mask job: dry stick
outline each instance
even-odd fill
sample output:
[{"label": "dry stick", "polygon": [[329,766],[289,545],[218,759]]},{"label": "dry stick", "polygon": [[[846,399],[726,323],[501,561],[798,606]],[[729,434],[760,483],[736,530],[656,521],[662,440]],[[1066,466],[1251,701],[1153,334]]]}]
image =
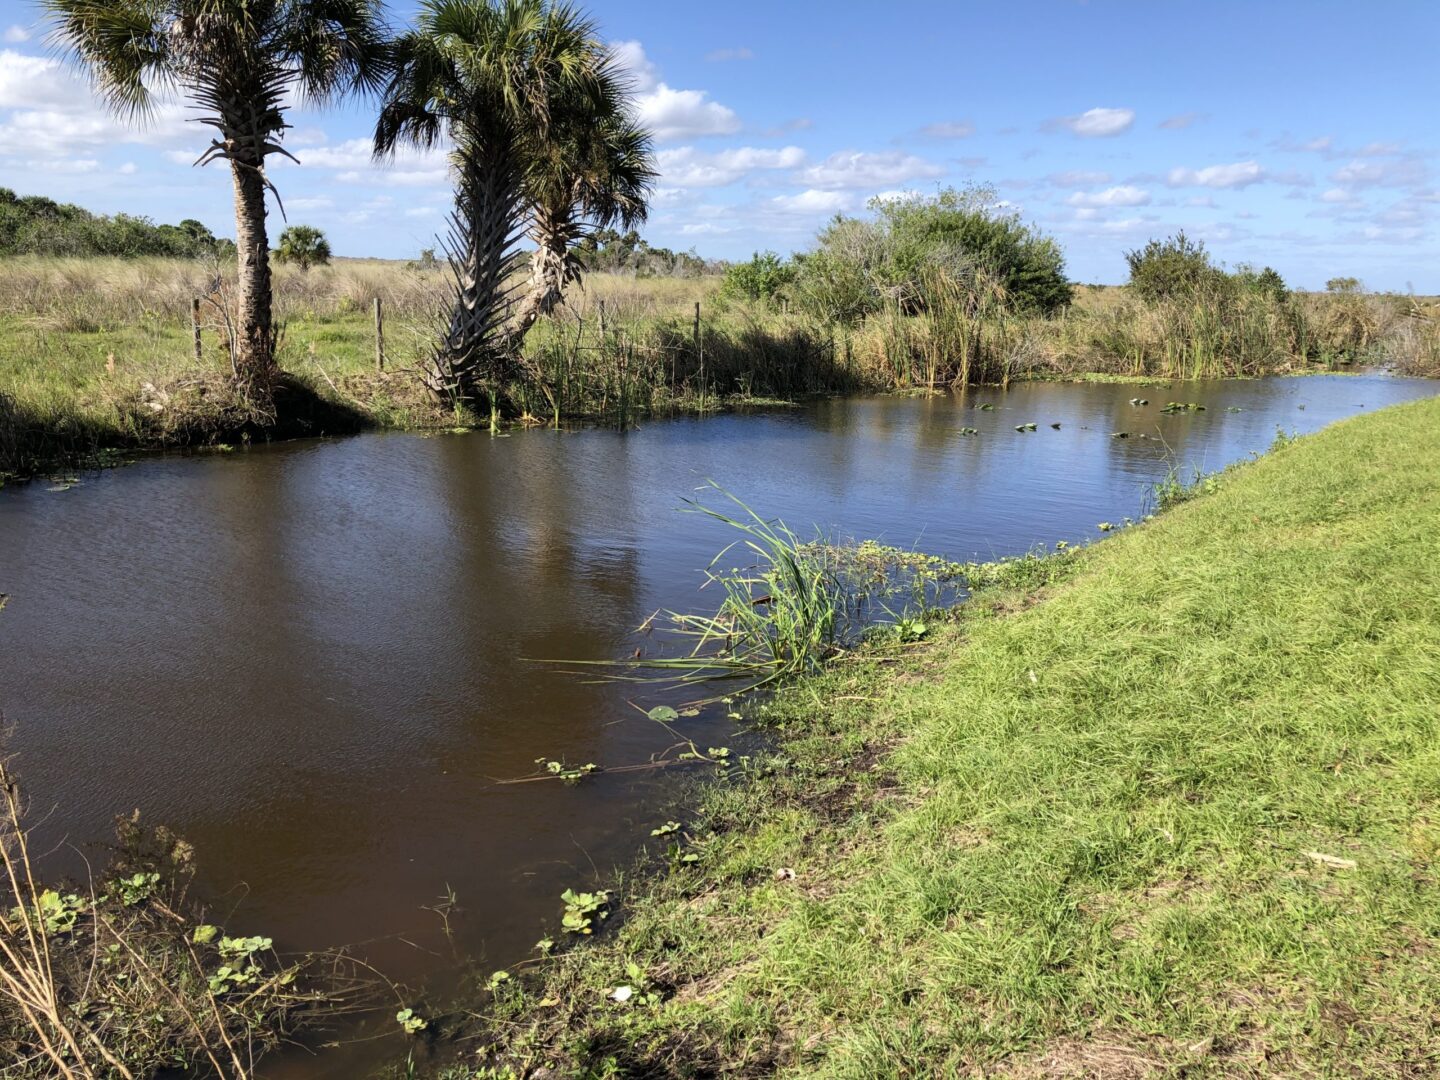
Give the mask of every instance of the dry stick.
[{"label": "dry stick", "polygon": [[376,340],[375,349],[376,369],[377,373],[383,373],[384,367],[383,328],[382,305],[381,297],[377,295],[374,300],[374,320]]},{"label": "dry stick", "polygon": [[700,410],[703,415],[705,404],[705,389],[704,357],[701,336],[701,305],[698,300],[695,305],[694,328],[693,332],[694,348],[698,362],[700,386]]},{"label": "dry stick", "polygon": [[[173,1001],[193,1027],[200,1040],[202,1048],[219,1075],[224,1076],[224,1070],[211,1048],[210,1043],[196,1017],[187,1007],[180,995],[163,980],[159,979],[151,967],[125,937],[120,934],[107,918],[98,921],[132,957],[140,967]],[[238,1080],[246,1080],[250,1073],[239,1060],[233,1047],[225,1033],[223,1021],[216,1010],[216,1020],[220,1034],[230,1052]],[[203,969],[187,939],[186,944],[197,970],[203,978]],[[214,995],[207,993],[207,998],[214,1009]]]},{"label": "dry stick", "polygon": [[42,926],[36,943],[35,917],[26,901],[34,905],[39,894],[35,887],[18,802],[17,786],[10,777],[4,761],[0,759],[0,786],[3,790],[6,810],[19,852],[27,889],[22,891],[18,874],[8,844],[0,842],[0,855],[15,898],[31,952],[31,964],[24,964],[4,937],[0,937],[0,949],[14,970],[0,967],[0,976],[7,991],[21,1008],[27,1022],[39,1037],[46,1053],[68,1078],[76,1075],[54,1044],[42,1019],[48,1020],[67,1045],[87,1077],[95,1075],[69,1028],[62,1020],[55,991],[47,937]]},{"label": "dry stick", "polygon": [[194,359],[198,364],[202,359],[202,342],[200,312],[201,300],[196,296],[191,302],[191,313]]}]

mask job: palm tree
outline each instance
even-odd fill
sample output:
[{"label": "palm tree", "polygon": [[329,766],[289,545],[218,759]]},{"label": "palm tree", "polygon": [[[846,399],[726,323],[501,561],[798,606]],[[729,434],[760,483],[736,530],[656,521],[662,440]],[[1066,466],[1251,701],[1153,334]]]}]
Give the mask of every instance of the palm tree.
[{"label": "palm tree", "polygon": [[535,320],[558,305],[566,285],[580,278],[585,267],[573,249],[590,231],[621,226],[629,231],[646,220],[650,190],[657,176],[650,133],[637,125],[628,106],[629,84],[621,75],[612,55],[607,54],[598,72],[599,95],[574,96],[556,103],[552,116],[552,137],[539,151],[528,172],[526,195],[531,217],[530,237],[535,244],[528,290],[510,327],[512,343],[515,347]]},{"label": "palm tree", "polygon": [[305,224],[287,227],[281,235],[275,254],[277,261],[298,265],[304,272],[316,265],[328,265],[332,252],[328,240],[320,229]]},{"label": "palm tree", "polygon": [[449,320],[425,380],[434,394],[454,402],[488,398],[492,411],[498,407],[499,388],[514,370],[510,324],[518,286],[513,281],[526,224],[526,178],[552,136],[552,109],[556,102],[591,101],[598,110],[606,95],[602,69],[608,59],[593,23],[569,5],[548,0],[425,0],[414,28],[395,44],[395,66],[375,132],[376,155],[384,159],[405,143],[428,149],[448,137],[456,186],[455,205],[450,217],[447,255],[456,278]]},{"label": "palm tree", "polygon": [[100,96],[119,115],[142,121],[151,111],[156,94],[177,89],[206,114],[197,119],[219,132],[196,164],[222,160],[229,164],[234,188],[238,259],[237,337],[231,346],[237,384],[252,405],[269,412],[276,373],[265,193],[278,194],[265,172],[266,159],[275,154],[293,158],[282,146],[287,93],[298,91],[307,101],[328,101],[353,90],[370,91],[383,87],[388,70],[388,37],[379,0],[41,0],[56,22],[53,38],[89,69]]}]

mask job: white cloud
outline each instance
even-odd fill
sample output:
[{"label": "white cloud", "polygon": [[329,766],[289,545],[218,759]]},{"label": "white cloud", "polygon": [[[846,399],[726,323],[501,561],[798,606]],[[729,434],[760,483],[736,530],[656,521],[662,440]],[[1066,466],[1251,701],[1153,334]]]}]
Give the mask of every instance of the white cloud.
[{"label": "white cloud", "polygon": [[921,134],[935,139],[953,139],[969,137],[975,133],[975,128],[973,123],[967,120],[932,123],[920,129]]},{"label": "white cloud", "polygon": [[1352,204],[1360,201],[1354,193],[1339,187],[1327,190],[1320,195],[1320,200],[1327,203],[1336,204]]},{"label": "white cloud", "polygon": [[1093,207],[1130,207],[1146,205],[1151,201],[1150,193],[1140,188],[1128,184],[1109,188],[1095,193],[1075,192],[1065,201],[1072,206]]},{"label": "white cloud", "polygon": [[1159,128],[1166,130],[1182,130],[1187,129],[1203,118],[1203,114],[1196,112],[1187,112],[1168,117],[1160,122]]},{"label": "white cloud", "polygon": [[1058,187],[1076,187],[1097,185],[1107,183],[1112,179],[1111,174],[1103,171],[1072,170],[1049,174],[1046,178],[1051,185]]},{"label": "white cloud", "polygon": [[0,50],[0,110],[11,110],[7,121],[0,124],[0,155],[41,154],[60,158],[118,143],[134,143],[158,146],[197,141],[194,125],[187,124],[183,104],[171,99],[158,99],[150,116],[136,125],[124,124],[106,112],[95,100],[84,82],[55,59],[31,56],[11,50]]},{"label": "white cloud", "polygon": [[333,200],[328,197],[321,196],[319,197],[309,197],[293,198],[286,201],[287,209],[300,211],[309,210],[327,209],[333,206]]},{"label": "white cloud", "polygon": [[31,35],[28,29],[19,25],[11,25],[4,31],[3,40],[8,43],[22,43],[29,40]]},{"label": "white cloud", "polygon": [[1171,187],[1186,186],[1199,186],[1217,188],[1242,188],[1265,179],[1265,171],[1254,160],[1236,163],[1210,166],[1199,169],[1180,167],[1171,169],[1167,177],[1167,182]]},{"label": "white cloud", "polygon": [[[372,140],[361,137],[332,145],[316,146],[300,150],[296,155],[303,166],[338,170],[334,178],[341,183],[393,187],[443,187],[449,184],[450,171],[445,148],[439,147],[423,150],[412,147],[400,147],[393,157],[379,163],[374,160]],[[276,161],[276,167],[293,167],[292,163]]]},{"label": "white cloud", "polygon": [[140,170],[135,162],[127,162],[118,167],[117,172],[121,175],[134,175]]},{"label": "white cloud", "polygon": [[730,108],[710,100],[707,91],[674,89],[661,80],[657,67],[645,54],[642,44],[634,39],[613,43],[610,48],[618,64],[628,75],[636,94],[633,105],[637,119],[652,132],[658,141],[670,141],[707,136],[733,134],[741,128],[739,118]]},{"label": "white cloud", "polygon": [[658,82],[658,72],[654,64],[645,55],[642,44],[637,39],[611,43],[610,50],[620,68],[626,72],[634,89],[641,92],[653,89]]},{"label": "white cloud", "polygon": [[733,134],[740,129],[740,121],[734,111],[716,102],[707,100],[709,94],[702,90],[676,90],[661,82],[651,91],[639,95],[635,100],[635,112],[640,122],[652,132],[659,142],[706,136]]},{"label": "white cloud", "polygon": [[705,59],[710,62],[721,62],[750,60],[754,58],[752,50],[746,47],[738,48],[723,48],[714,50],[706,54]]},{"label": "white cloud", "polygon": [[900,184],[914,179],[933,179],[942,176],[945,171],[943,167],[919,157],[898,151],[871,153],[851,150],[832,154],[822,162],[801,171],[798,179],[809,187],[826,189],[861,188]]},{"label": "white cloud", "polygon": [[834,214],[850,208],[854,203],[853,197],[845,192],[809,189],[794,195],[778,196],[770,201],[779,210],[808,214]]},{"label": "white cloud", "polygon": [[663,182],[667,187],[686,188],[723,186],[735,183],[754,171],[798,168],[805,163],[805,153],[800,147],[790,146],[778,149],[742,147],[709,153],[688,146],[659,151],[656,156]]},{"label": "white cloud", "polygon": [[683,235],[691,236],[702,235],[722,235],[735,232],[736,228],[709,222],[691,223],[683,225],[680,231]]},{"label": "white cloud", "polygon": [[1324,135],[1312,139],[1300,144],[1300,149],[1304,151],[1317,153],[1327,151],[1331,146],[1333,141],[1331,135]]},{"label": "white cloud", "polygon": [[1187,199],[1185,205],[1197,208],[1215,209],[1219,207],[1212,196],[1197,196]]},{"label": "white cloud", "polygon": [[65,159],[50,157],[40,160],[28,160],[23,163],[23,168],[28,172],[41,172],[55,174],[87,174],[99,171],[101,163],[94,158],[78,159]]},{"label": "white cloud", "polygon": [[1135,110],[1128,108],[1092,108],[1077,116],[1067,117],[1051,122],[1051,126],[1061,126],[1082,137],[1108,137],[1118,135],[1128,130],[1133,124],[1135,117]]},{"label": "white cloud", "polygon": [[82,84],[63,68],[59,61],[50,58],[30,56],[11,50],[0,50],[0,108],[19,109],[72,109],[79,101],[89,97]]},{"label": "white cloud", "polygon": [[1422,184],[1428,179],[1428,170],[1422,162],[1413,158],[1402,158],[1390,161],[1353,160],[1332,173],[1331,177],[1336,183],[1356,187],[1403,187]]}]

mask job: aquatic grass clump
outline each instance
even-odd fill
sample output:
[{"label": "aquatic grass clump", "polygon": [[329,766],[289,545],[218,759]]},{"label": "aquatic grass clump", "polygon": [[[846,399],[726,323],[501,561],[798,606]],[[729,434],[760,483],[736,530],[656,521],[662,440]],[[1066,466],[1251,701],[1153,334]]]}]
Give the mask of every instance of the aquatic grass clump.
[{"label": "aquatic grass clump", "polygon": [[[846,588],[841,574],[823,549],[805,543],[783,522],[764,520],[740,499],[711,482],[708,487],[721,493],[738,509],[734,515],[686,499],[686,512],[698,513],[740,532],[741,538],[722,549],[705,569],[705,588],[716,587],[724,596],[713,615],[666,612],[668,634],[689,647],[684,656],[652,657],[626,662],[626,666],[658,670],[662,681],[706,682],[718,679],[745,679],[749,691],[789,676],[815,670],[844,646],[848,624]],[[754,557],[747,566],[719,569],[737,551]]]},{"label": "aquatic grass clump", "polygon": [[[764,519],[743,501],[711,481],[707,486],[738,508],[732,514],[686,499],[685,512],[698,513],[740,532],[742,537],[722,549],[705,568],[702,589],[717,588],[723,597],[712,614],[665,611],[646,620],[640,630],[681,644],[680,655],[637,655],[624,661],[599,661],[598,666],[624,668],[629,674],[611,677],[676,686],[738,680],[741,686],[726,688],[729,696],[751,692],[779,681],[817,672],[829,661],[867,639],[890,638],[906,643],[925,637],[925,620],[950,608],[973,589],[998,584],[1041,584],[1062,555],[1037,552],[990,562],[962,562],[869,541],[839,544],[822,537],[805,542],[782,521]],[[749,563],[721,568],[738,553],[748,556]],[[675,710],[663,705],[650,713],[664,712],[673,716]]]}]

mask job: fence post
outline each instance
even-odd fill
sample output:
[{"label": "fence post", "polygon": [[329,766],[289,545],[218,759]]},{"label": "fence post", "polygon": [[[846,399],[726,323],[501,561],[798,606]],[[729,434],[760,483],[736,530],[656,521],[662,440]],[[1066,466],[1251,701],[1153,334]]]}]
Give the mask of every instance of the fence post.
[{"label": "fence post", "polygon": [[598,304],[599,327],[601,342],[603,346],[606,336],[606,305],[604,299],[599,299]]},{"label": "fence post", "polygon": [[200,308],[201,302],[199,298],[192,298],[191,307],[193,347],[194,358],[198,363],[202,358],[202,344],[200,314]]},{"label": "fence post", "polygon": [[374,303],[375,349],[376,372],[384,372],[383,329],[382,302],[380,296],[375,296]]}]

